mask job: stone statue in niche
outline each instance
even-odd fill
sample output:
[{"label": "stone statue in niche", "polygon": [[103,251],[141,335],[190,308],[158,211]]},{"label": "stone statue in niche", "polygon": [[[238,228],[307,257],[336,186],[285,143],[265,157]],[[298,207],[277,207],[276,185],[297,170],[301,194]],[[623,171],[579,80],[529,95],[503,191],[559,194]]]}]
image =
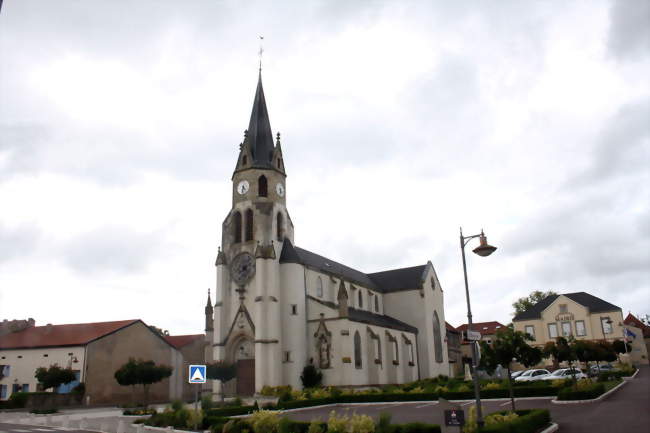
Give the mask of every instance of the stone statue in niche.
[{"label": "stone statue in niche", "polygon": [[330,345],[325,335],[321,335],[318,341],[319,357],[319,368],[324,369],[330,368]]}]

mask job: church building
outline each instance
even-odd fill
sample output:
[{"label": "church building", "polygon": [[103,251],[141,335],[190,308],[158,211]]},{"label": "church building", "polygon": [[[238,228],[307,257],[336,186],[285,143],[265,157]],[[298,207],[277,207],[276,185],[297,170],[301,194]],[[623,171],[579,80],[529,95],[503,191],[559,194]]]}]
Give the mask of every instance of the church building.
[{"label": "church building", "polygon": [[[237,378],[226,384],[226,394],[253,395],[266,386],[289,385],[301,389],[300,376],[305,365],[314,364],[323,374],[323,385],[344,386],[365,386],[402,383],[450,373],[445,331],[444,294],[432,263],[372,273],[365,273],[294,245],[294,226],[288,211],[286,198],[290,191],[279,133],[273,138],[260,73],[248,128],[241,144],[232,179],[232,207],[222,224],[222,238],[216,261],[216,298],[213,306],[209,296],[206,308],[206,336],[212,343],[211,359],[237,363]],[[221,394],[220,383],[215,381],[213,392]]]}]

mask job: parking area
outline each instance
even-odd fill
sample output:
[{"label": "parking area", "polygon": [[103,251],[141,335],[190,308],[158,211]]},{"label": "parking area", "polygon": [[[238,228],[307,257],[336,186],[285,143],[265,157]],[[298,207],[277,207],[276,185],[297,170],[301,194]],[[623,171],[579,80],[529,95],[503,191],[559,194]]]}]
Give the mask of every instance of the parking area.
[{"label": "parking area", "polygon": [[[636,377],[623,386],[612,395],[601,401],[589,403],[557,404],[551,403],[552,398],[524,398],[516,399],[516,409],[542,408],[550,410],[553,421],[560,424],[562,433],[592,433],[633,432],[646,433],[650,431],[650,375],[648,367],[642,367]],[[389,412],[394,423],[402,423],[418,421],[439,424],[444,422],[443,413],[437,402],[401,402],[399,403],[364,404],[343,404],[329,407],[309,408],[287,412],[288,416],[293,419],[307,421],[314,419],[326,420],[333,409],[337,414],[353,413],[364,414],[377,418],[381,412]],[[510,408],[510,400],[483,400],[482,405],[486,414]],[[473,401],[458,402],[463,409],[468,410]]]}]

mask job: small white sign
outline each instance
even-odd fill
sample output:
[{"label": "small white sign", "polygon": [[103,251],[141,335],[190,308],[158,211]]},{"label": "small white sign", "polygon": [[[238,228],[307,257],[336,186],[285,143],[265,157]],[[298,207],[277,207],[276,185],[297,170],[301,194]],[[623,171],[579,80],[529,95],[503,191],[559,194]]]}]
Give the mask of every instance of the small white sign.
[{"label": "small white sign", "polygon": [[189,383],[206,383],[206,365],[189,365]]},{"label": "small white sign", "polygon": [[481,336],[480,332],[469,330],[468,329],[467,335],[467,339],[470,341],[479,341],[481,340]]}]

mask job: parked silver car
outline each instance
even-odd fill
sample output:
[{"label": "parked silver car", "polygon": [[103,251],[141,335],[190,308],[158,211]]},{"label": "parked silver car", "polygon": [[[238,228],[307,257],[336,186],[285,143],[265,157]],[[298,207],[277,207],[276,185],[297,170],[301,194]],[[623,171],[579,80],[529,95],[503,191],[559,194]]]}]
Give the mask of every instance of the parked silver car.
[{"label": "parked silver car", "polygon": [[568,368],[562,368],[564,369],[559,369],[550,374],[539,376],[535,380],[556,380],[571,379],[575,374],[575,379],[578,380],[589,377],[580,370],[575,368],[572,369]]},{"label": "parked silver car", "polygon": [[543,369],[531,369],[522,374],[515,379],[516,382],[522,382],[535,381],[541,376],[550,374],[549,370]]}]

